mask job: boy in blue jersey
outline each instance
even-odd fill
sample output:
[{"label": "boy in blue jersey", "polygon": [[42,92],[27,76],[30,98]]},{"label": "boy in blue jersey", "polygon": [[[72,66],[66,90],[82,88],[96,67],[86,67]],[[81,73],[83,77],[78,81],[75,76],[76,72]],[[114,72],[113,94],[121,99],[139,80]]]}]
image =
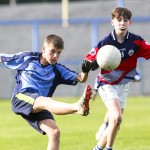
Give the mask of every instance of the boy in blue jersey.
[{"label": "boy in blue jersey", "polygon": [[118,48],[122,56],[120,65],[116,68],[117,69],[107,71],[102,69],[101,68],[98,77],[98,81],[99,93],[103,102],[104,102],[109,114],[109,123],[107,129],[103,133],[100,139],[97,144],[93,149],[94,150],[101,150],[105,148],[106,146],[106,150],[112,150],[113,148],[114,142],[121,124],[123,116],[123,113],[126,105],[126,101],[128,93],[129,87],[129,82],[133,81],[135,76],[136,72],[137,61],[139,57],[144,57],[142,58],[149,59],[150,57],[150,45],[140,36],[132,33],[128,31],[128,29],[131,24],[132,13],[129,9],[120,7],[116,7],[112,12],[112,19],[111,23],[114,28],[114,29],[110,34],[105,37],[87,54],[85,58],[85,62],[88,61],[94,62],[91,70],[93,70],[93,71],[99,67],[96,61],[96,57],[98,52],[102,46],[107,45],[112,45]]},{"label": "boy in blue jersey", "polygon": [[56,88],[59,84],[75,85],[79,82],[85,82],[88,76],[88,72],[90,69],[90,62],[87,67],[87,63],[85,69],[84,65],[82,68],[83,72],[79,73],[72,71],[63,65],[57,63],[58,60],[64,47],[64,43],[62,38],[56,35],[52,34],[47,36],[44,42],[42,49],[42,53],[34,52],[23,52],[15,54],[0,54],[0,61],[8,68],[17,70],[16,79],[16,85],[12,97],[12,108],[13,112],[17,114],[22,116],[32,127],[43,134],[47,134],[49,139],[48,138],[48,143],[47,150],[59,150],[60,136],[60,132],[53,117],[52,113],[57,115],[74,114],[78,114],[84,116],[89,115],[89,102],[92,93],[91,88],[89,85],[85,88],[83,96],[75,103],[71,104],[55,101],[52,96]]}]

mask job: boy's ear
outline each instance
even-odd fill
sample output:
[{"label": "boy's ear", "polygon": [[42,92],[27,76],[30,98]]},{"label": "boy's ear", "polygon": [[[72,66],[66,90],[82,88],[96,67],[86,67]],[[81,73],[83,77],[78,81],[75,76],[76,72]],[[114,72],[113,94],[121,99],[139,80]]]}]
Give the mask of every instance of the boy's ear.
[{"label": "boy's ear", "polygon": [[42,46],[42,52],[45,52],[45,46]]},{"label": "boy's ear", "polygon": [[112,27],[114,24],[113,23],[113,19],[111,19],[111,23]]}]

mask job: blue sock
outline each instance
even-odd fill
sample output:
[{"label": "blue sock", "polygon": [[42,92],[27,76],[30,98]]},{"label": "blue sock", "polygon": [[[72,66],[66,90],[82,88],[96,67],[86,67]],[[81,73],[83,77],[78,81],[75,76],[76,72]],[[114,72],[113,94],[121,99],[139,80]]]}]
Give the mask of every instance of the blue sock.
[{"label": "blue sock", "polygon": [[91,150],[104,150],[102,149],[97,145]]}]

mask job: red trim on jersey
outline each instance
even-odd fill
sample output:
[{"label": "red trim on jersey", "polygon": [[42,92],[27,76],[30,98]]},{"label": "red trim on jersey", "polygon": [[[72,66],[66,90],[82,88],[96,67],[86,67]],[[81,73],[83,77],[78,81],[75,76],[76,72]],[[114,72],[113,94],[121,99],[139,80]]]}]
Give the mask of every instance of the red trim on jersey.
[{"label": "red trim on jersey", "polygon": [[85,59],[91,61],[95,60],[97,55],[97,52],[100,50],[98,48],[94,48],[86,55]]},{"label": "red trim on jersey", "polygon": [[139,52],[138,57],[144,57],[146,59],[150,59],[150,45],[148,44],[143,40],[144,41],[136,40],[133,42],[137,43],[135,44],[139,46],[139,49],[138,54]]},{"label": "red trim on jersey", "polygon": [[123,70],[127,72],[135,68],[136,68],[137,63],[137,59],[138,55],[136,52],[135,54],[132,54],[134,55],[130,57],[120,63],[120,65],[115,69],[118,70]]},{"label": "red trim on jersey", "polygon": [[102,74],[106,74],[111,72],[111,70],[103,70],[102,68],[101,73]]},{"label": "red trim on jersey", "polygon": [[126,72],[125,72],[121,75],[122,76],[113,82],[109,82],[103,79],[99,76],[98,75],[98,80],[106,84],[114,85],[115,84],[119,83],[123,78],[126,74]]}]

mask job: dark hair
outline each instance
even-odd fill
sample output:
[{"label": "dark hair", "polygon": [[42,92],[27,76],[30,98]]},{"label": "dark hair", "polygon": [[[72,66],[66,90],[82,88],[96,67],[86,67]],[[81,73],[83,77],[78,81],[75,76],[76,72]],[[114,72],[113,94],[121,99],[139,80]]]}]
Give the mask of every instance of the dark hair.
[{"label": "dark hair", "polygon": [[55,48],[60,49],[64,49],[64,43],[63,39],[59,36],[54,34],[50,34],[52,35],[48,35],[45,40],[44,42],[47,44],[48,44],[52,43],[53,44]]},{"label": "dark hair", "polygon": [[121,7],[118,7],[114,9],[111,14],[112,15],[112,19],[115,18],[120,18],[122,16],[127,19],[131,20],[132,16],[132,13],[129,9]]}]

